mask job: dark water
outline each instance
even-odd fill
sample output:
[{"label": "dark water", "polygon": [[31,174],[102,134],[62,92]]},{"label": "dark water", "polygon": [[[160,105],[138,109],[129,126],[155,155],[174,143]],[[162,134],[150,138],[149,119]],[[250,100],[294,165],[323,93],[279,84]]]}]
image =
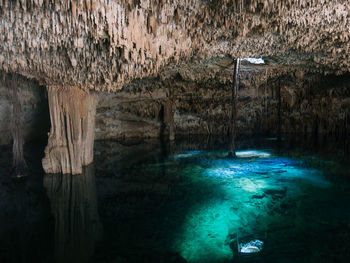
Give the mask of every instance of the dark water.
[{"label": "dark water", "polygon": [[[1,147],[0,171],[0,262],[349,262],[350,252],[350,172],[348,144],[344,140],[331,141],[326,138],[293,140],[283,141],[280,146],[274,138],[242,139],[238,141],[238,160],[226,159],[226,140],[219,138],[194,137],[179,139],[174,143],[161,143],[157,140],[120,142],[112,141],[95,142],[95,163],[85,168],[83,175],[44,175],[40,165],[43,143],[34,143],[26,146],[26,156],[29,166],[29,176],[19,179],[10,177],[11,152],[9,147]],[[237,245],[258,239],[264,242],[262,252],[252,255],[239,254]]]}]

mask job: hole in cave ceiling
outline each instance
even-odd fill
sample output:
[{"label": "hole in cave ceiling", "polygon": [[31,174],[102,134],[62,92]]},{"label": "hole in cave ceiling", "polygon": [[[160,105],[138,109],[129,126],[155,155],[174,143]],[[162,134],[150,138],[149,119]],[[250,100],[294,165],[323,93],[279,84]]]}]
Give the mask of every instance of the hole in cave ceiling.
[{"label": "hole in cave ceiling", "polygon": [[263,58],[257,58],[248,57],[240,59],[243,61],[246,61],[252,64],[256,64],[260,65],[261,64],[265,64],[265,62]]}]

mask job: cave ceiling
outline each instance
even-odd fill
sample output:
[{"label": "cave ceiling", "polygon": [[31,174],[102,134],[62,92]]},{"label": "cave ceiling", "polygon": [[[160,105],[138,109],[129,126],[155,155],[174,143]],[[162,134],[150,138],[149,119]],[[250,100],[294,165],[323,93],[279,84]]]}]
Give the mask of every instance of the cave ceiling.
[{"label": "cave ceiling", "polygon": [[77,86],[86,89],[116,91],[132,80],[157,75],[166,80],[179,74],[185,79],[196,79],[205,75],[209,77],[216,72],[227,72],[227,77],[232,73],[232,62],[234,58],[245,57],[264,57],[266,64],[257,66],[242,63],[242,70],[255,70],[271,68],[298,67],[326,74],[343,74],[350,71],[350,4],[348,0],[234,0],[159,0],[106,0],[102,1],[82,0],[73,1],[61,0],[45,0],[15,1],[0,0],[0,70],[7,72],[16,72],[25,76],[36,79],[43,85]]}]

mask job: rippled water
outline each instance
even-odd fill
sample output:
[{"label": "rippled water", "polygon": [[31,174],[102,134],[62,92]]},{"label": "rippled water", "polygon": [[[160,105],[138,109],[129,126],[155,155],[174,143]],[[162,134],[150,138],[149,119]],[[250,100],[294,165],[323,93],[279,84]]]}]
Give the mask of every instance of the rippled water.
[{"label": "rippled water", "polygon": [[[121,142],[104,141],[95,143],[95,164],[86,168],[83,175],[44,175],[40,168],[41,148],[31,147],[27,154],[30,166],[29,176],[18,180],[9,176],[9,149],[2,148],[0,165],[0,262],[348,262],[350,235],[350,173],[348,157],[340,146],[335,146],[331,152],[324,144],[311,148],[296,142],[278,147],[275,139],[257,139],[238,142],[237,159],[228,159],[225,141],[178,140],[173,144],[161,144],[157,141]],[[263,241],[263,247],[260,253],[247,255],[238,253],[238,244],[244,244],[255,240]]]}]

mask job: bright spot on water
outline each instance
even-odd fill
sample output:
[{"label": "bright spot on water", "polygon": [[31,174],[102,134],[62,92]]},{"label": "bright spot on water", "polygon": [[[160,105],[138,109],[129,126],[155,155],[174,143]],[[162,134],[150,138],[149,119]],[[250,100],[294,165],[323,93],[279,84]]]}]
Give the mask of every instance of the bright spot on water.
[{"label": "bright spot on water", "polygon": [[252,64],[265,64],[265,60],[264,62],[263,58],[254,58],[249,57],[245,58],[240,59],[246,61],[247,61]]},{"label": "bright spot on water", "polygon": [[261,251],[263,246],[263,242],[259,240],[254,240],[249,242],[245,244],[240,243],[242,244],[239,245],[240,251],[240,253],[244,253],[246,254],[253,253],[257,253]]},{"label": "bright spot on water", "polygon": [[176,154],[171,157],[176,160],[176,159],[187,158],[197,156],[203,153],[205,153],[205,151],[188,151],[184,152],[180,154]]},{"label": "bright spot on water", "polygon": [[225,203],[220,204],[217,199],[193,209],[192,213],[188,214],[188,215],[183,226],[183,231],[178,239],[177,249],[179,249],[181,255],[189,262],[217,262],[219,259],[232,257],[232,249],[225,243],[230,230],[229,227],[232,224],[239,224],[240,218],[232,211],[228,209]]},{"label": "bright spot on water", "polygon": [[266,152],[255,150],[248,150],[246,151],[236,151],[237,158],[238,157],[243,158],[260,157],[270,157],[271,155],[271,154]]},{"label": "bright spot on water", "polygon": [[236,183],[238,187],[239,187],[248,192],[254,193],[259,192],[259,190],[266,188],[266,183],[262,180],[253,180],[246,178],[240,178]]}]

